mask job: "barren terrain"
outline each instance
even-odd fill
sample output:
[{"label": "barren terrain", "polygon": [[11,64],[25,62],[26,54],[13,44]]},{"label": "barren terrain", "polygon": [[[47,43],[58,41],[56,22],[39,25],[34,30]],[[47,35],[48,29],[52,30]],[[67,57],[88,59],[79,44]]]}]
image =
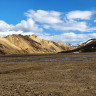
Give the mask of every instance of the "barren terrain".
[{"label": "barren terrain", "polygon": [[[0,56],[0,96],[96,96],[96,53],[83,53],[75,54],[71,53],[65,54],[61,53],[63,54],[41,54],[23,55],[10,55]],[[89,57],[92,56],[94,57]]]}]

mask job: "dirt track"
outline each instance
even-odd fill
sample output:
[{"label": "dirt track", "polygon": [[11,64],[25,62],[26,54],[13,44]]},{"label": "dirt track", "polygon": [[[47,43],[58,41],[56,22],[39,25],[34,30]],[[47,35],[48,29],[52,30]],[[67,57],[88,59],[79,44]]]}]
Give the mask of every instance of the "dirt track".
[{"label": "dirt track", "polygon": [[[6,56],[0,56],[0,96],[96,96],[96,59],[95,57],[91,58],[86,58],[66,60],[59,60],[51,61],[49,59],[52,58],[58,58],[73,57],[96,56],[96,53],[81,53],[79,54],[44,54],[38,55],[40,54],[26,55],[22,55],[20,56],[16,55],[10,56],[12,55]],[[42,58],[45,60],[46,60],[46,57],[49,61],[46,61],[41,60]]]}]

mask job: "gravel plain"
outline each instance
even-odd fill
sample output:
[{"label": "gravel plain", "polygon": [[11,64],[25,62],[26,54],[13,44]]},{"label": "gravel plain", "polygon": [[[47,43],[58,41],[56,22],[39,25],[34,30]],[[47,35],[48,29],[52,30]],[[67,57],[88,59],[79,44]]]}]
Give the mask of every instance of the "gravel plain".
[{"label": "gravel plain", "polygon": [[[82,53],[76,54],[70,53],[66,54],[61,53],[59,54],[40,54],[22,55],[10,55],[0,56],[0,96],[96,96],[96,53]],[[61,59],[59,58],[75,58],[73,59]],[[86,58],[78,58],[80,57],[88,57]],[[94,57],[89,57],[92,56]]]}]

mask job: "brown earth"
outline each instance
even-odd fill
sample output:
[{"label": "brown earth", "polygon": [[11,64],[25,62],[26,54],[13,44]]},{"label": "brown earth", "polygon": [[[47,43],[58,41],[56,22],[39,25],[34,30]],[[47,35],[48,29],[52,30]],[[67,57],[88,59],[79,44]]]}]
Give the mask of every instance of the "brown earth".
[{"label": "brown earth", "polygon": [[[58,60],[54,61],[55,58],[59,58],[72,57],[96,56],[96,53],[87,53],[73,54],[69,53],[71,54],[41,54],[23,55],[10,55],[0,56],[0,96],[96,96],[96,58],[94,57],[89,57],[84,59],[80,58],[65,60]],[[53,61],[50,60],[54,57]]]},{"label": "brown earth", "polygon": [[19,35],[9,35],[5,37],[0,37],[0,53],[3,54],[25,54],[40,53],[55,53],[66,50],[73,49],[73,47],[67,44],[65,44],[61,42],[56,43],[56,42],[51,41],[47,40],[43,40],[39,38],[35,35],[25,35],[27,36]]}]

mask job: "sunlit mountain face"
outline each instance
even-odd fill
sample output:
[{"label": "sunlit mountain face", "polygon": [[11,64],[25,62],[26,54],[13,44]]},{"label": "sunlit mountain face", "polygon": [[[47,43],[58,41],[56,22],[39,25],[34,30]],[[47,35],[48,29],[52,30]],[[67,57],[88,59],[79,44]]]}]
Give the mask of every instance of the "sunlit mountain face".
[{"label": "sunlit mountain face", "polygon": [[25,54],[40,53],[55,53],[65,50],[73,49],[74,47],[71,46],[67,44],[65,44],[61,42],[56,42],[58,43],[51,41],[47,40],[43,40],[39,38],[35,35],[25,35],[25,36],[18,34],[20,35],[9,35],[5,37],[0,37],[0,53],[3,54]]}]

